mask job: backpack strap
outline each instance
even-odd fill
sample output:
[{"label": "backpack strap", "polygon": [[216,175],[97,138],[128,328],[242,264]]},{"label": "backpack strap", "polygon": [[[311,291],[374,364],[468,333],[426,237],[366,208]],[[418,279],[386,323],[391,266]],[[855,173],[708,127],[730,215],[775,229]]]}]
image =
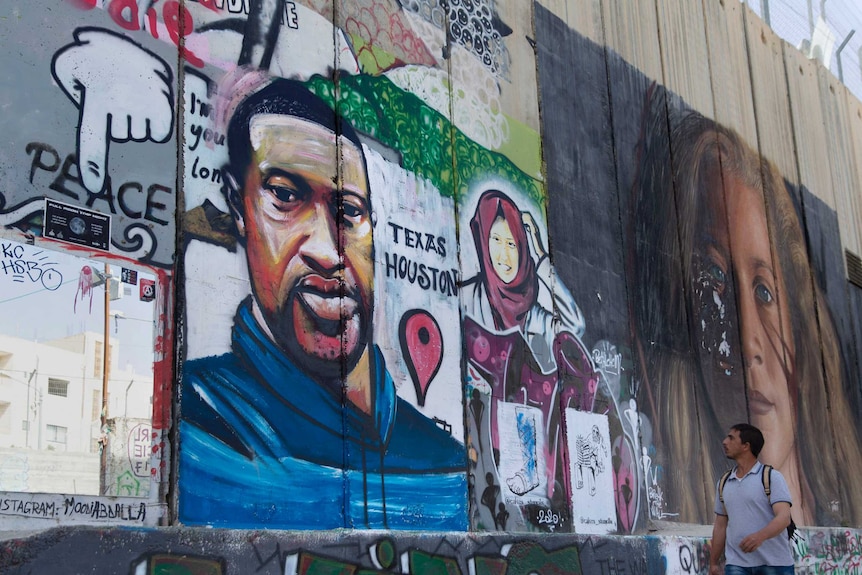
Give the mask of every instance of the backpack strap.
[{"label": "backpack strap", "polygon": [[[771,465],[764,464],[762,471],[762,481],[765,493],[767,497],[769,504],[772,505],[771,498],[771,475],[773,468]],[[787,527],[786,530],[788,537],[791,541],[797,542],[804,539],[800,534],[795,523],[791,517],[790,522]]]},{"label": "backpack strap", "polygon": [[762,478],[762,482],[764,489],[766,495],[769,503],[771,506],[771,475],[773,468],[771,465],[764,464],[761,471]]},{"label": "backpack strap", "polygon": [[726,471],[720,478],[718,491],[719,497],[720,502],[724,505],[723,492],[725,486],[732,472],[732,469]]}]

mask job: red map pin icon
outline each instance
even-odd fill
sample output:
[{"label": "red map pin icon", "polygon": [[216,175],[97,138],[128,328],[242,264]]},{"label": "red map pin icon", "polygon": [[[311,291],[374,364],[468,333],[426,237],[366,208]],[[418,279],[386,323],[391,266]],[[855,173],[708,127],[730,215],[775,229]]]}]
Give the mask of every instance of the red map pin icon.
[{"label": "red map pin icon", "polygon": [[424,406],[428,388],[439,369],[443,359],[443,340],[440,328],[435,319],[426,311],[419,309],[408,310],[402,317],[399,326],[399,337],[404,358],[414,384],[419,405]]}]

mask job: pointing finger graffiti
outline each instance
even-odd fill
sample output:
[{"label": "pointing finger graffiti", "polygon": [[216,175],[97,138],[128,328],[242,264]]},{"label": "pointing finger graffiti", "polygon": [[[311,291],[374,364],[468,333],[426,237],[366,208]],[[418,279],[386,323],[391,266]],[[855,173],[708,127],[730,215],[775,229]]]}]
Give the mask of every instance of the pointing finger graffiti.
[{"label": "pointing finger graffiti", "polygon": [[78,28],[74,34],[75,41],[56,52],[52,64],[52,73],[60,87],[79,109],[78,146],[79,169],[84,187],[92,193],[99,193],[105,187],[110,142],[148,142],[163,143],[170,139],[173,129],[173,105],[172,72],[162,59],[121,35],[99,28]]}]

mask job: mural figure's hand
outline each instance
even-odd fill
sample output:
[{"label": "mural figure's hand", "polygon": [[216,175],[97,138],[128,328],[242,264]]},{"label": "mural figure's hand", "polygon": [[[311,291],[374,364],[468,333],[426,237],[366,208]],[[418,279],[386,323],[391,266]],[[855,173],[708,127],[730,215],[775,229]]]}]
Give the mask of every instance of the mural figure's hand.
[{"label": "mural figure's hand", "polygon": [[164,60],[123,36],[101,28],[79,28],[74,33],[74,42],[62,48],[55,54],[52,64],[53,76],[66,95],[73,101],[80,111],[78,133],[78,166],[84,187],[92,193],[100,193],[104,187],[107,173],[109,142],[148,141],[159,143],[167,142],[172,136],[174,111],[173,106],[172,71]]},{"label": "mural figure's hand", "polygon": [[530,212],[522,212],[522,221],[531,245],[532,251],[535,255],[537,262],[547,255],[547,254],[542,243],[540,232],[534,218]]}]

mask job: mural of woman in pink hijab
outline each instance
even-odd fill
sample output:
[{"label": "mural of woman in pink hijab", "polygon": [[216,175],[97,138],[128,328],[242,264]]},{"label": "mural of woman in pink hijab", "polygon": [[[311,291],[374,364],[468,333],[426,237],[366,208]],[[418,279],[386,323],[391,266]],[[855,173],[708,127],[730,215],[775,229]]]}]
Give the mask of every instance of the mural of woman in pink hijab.
[{"label": "mural of woman in pink hijab", "polygon": [[529,212],[522,212],[508,195],[492,188],[481,193],[470,227],[479,262],[479,273],[463,284],[465,312],[486,328],[499,332],[521,331],[542,371],[547,373],[556,369],[556,363],[553,352],[553,343],[556,333],[566,331],[580,338],[585,330],[583,316],[568,289],[555,277],[535,219]]},{"label": "mural of woman in pink hijab", "polygon": [[477,251],[480,257],[481,281],[474,293],[484,290],[485,297],[482,301],[488,303],[494,326],[498,330],[503,331],[516,327],[523,330],[527,314],[532,308],[538,289],[535,264],[528,251],[526,228],[522,221],[522,214],[511,200],[500,191],[490,190],[482,195],[471,223],[471,230]]},{"label": "mural of woman in pink hijab", "polygon": [[[507,502],[514,496],[524,506],[539,502],[567,515],[569,483],[562,457],[561,408],[574,407],[584,411],[591,411],[598,379],[580,338],[584,330],[583,317],[567,288],[555,277],[536,222],[530,212],[522,212],[508,195],[492,188],[481,193],[470,223],[479,267],[478,273],[463,284],[462,293],[465,314],[464,337],[468,362],[468,385],[480,390],[482,399],[489,403],[489,421],[475,421],[479,453],[489,453],[502,487],[508,488]],[[519,444],[499,446],[507,440]]]}]

